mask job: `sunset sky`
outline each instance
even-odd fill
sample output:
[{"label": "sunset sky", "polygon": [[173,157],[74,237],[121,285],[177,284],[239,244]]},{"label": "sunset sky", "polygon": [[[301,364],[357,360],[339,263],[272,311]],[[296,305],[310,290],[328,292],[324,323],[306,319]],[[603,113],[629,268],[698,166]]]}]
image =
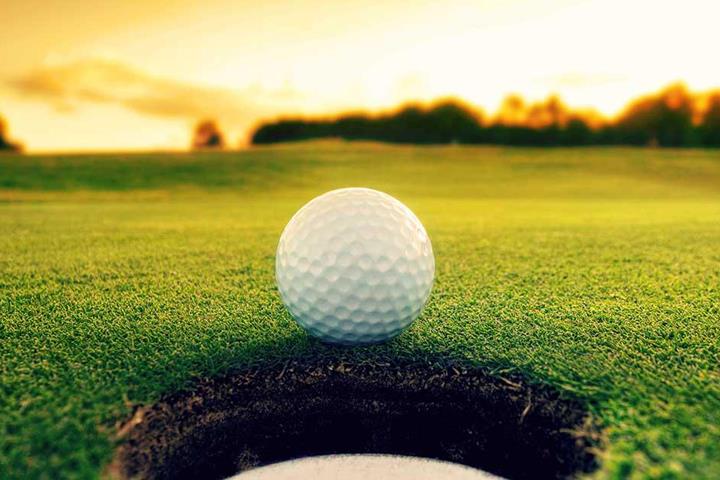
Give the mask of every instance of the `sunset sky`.
[{"label": "sunset sky", "polygon": [[720,87],[718,59],[720,4],[715,0],[689,0],[682,2],[615,0],[480,0],[410,1],[402,0],[192,1],[0,0],[0,114],[8,120],[11,137],[23,142],[30,151],[186,148],[191,126],[202,117],[218,118],[234,145],[241,141],[256,121],[284,114],[330,113],[348,109],[382,109],[407,100],[457,96],[493,112],[505,94],[516,92],[532,100],[557,91],[571,106],[594,107],[607,115],[617,112],[630,98],[682,79],[693,91]]}]

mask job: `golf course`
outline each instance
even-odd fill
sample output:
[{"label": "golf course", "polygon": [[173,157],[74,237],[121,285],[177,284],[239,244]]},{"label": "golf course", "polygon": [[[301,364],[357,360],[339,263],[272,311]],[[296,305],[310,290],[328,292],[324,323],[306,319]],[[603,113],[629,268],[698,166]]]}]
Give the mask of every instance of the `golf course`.
[{"label": "golf course", "polygon": [[[68,155],[0,155],[0,479],[112,478],[115,453],[124,443],[128,422],[138,410],[206,385],[205,390],[232,373],[294,362],[347,362],[383,375],[383,369],[416,366],[455,364],[483,371],[481,381],[544,389],[584,410],[596,465],[579,477],[646,479],[720,478],[720,150],[594,147],[582,148],[532,148],[477,146],[392,146],[363,142],[315,141],[222,152]],[[358,347],[328,346],[309,336],[292,318],[281,301],[275,282],[275,253],[282,230],[299,207],[326,191],[356,185],[386,192],[410,207],[427,229],[435,256],[435,282],[426,307],[409,329],[387,343]],[[292,375],[274,366],[278,385]],[[529,393],[524,413],[540,408]]]}]

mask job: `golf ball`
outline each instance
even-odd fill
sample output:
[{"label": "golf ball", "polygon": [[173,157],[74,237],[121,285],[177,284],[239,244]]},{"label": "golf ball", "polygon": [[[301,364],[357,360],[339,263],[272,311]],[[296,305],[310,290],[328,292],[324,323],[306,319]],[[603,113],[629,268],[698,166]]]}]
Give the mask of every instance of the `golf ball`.
[{"label": "golf ball", "polygon": [[367,188],[346,188],[328,192],[310,201],[294,215],[282,233],[276,253],[276,279],[282,300],[298,323],[312,335],[326,342],[352,345],[381,342],[397,335],[418,317],[431,292],[435,267],[431,242],[422,224],[406,206],[387,194]]}]

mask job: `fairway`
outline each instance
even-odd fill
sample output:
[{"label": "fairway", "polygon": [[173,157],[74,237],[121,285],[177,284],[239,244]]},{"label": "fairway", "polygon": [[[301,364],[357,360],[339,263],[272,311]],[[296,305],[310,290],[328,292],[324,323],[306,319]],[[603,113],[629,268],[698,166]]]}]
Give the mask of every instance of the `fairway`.
[{"label": "fairway", "polygon": [[[273,358],[346,355],[369,361],[460,359],[499,375],[521,374],[583,403],[603,431],[598,478],[720,478],[720,151],[597,148],[539,149],[476,147],[397,147],[357,143],[316,142],[223,153],[68,156],[0,156],[0,478],[97,478],[113,457],[116,427],[139,405],[147,405],[202,378],[212,377]],[[408,330],[387,344],[348,350],[327,347],[308,337],[283,308],[274,281],[275,250],[282,229],[298,207],[329,189],[365,185],[391,194],[412,209],[426,227],[435,251],[436,281],[426,310]]]}]

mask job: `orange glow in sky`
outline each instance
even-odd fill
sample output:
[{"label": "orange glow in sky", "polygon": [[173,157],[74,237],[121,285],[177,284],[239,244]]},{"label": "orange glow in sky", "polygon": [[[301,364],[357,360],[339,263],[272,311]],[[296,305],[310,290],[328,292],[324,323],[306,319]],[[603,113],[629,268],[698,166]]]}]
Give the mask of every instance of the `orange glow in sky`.
[{"label": "orange glow in sky", "polygon": [[348,109],[381,109],[406,101],[456,96],[492,112],[511,91],[535,101],[557,91],[573,107],[593,107],[606,114],[614,114],[632,97],[653,91],[673,81],[684,80],[693,91],[720,87],[720,70],[717,64],[719,3],[714,0],[667,2],[644,0],[452,0],[428,2],[419,0],[275,1],[188,0],[100,2],[93,0],[0,0],[3,27],[0,31],[0,113],[7,119],[12,137],[22,141],[30,151],[183,148],[188,146],[190,128],[202,115],[217,118],[231,139],[241,140],[258,120],[285,114],[331,113]]}]

